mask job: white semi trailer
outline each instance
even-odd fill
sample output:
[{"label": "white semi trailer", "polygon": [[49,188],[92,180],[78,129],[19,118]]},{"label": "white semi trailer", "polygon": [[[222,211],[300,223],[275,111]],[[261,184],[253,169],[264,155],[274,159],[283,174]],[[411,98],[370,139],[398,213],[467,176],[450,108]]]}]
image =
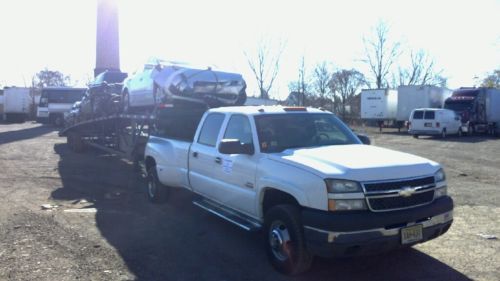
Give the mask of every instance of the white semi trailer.
[{"label": "white semi trailer", "polygon": [[24,122],[26,119],[30,111],[31,100],[30,95],[30,89],[22,87],[4,87],[3,108],[3,119],[8,122]]},{"label": "white semi trailer", "polygon": [[381,129],[384,123],[393,123],[396,119],[397,108],[398,102],[398,92],[394,89],[363,89],[361,93],[361,119],[369,121],[377,121]]},{"label": "white semi trailer", "polygon": [[410,85],[408,86],[398,86],[398,100],[396,118],[398,124],[398,128],[400,128],[409,120],[410,114],[415,108],[443,108],[444,102],[447,98],[451,96],[452,92],[450,89],[434,86],[427,85],[421,86]]}]

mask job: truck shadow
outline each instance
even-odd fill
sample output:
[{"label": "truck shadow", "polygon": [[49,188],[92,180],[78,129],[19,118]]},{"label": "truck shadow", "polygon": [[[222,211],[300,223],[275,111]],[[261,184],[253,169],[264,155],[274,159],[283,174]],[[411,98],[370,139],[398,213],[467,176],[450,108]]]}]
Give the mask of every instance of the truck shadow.
[{"label": "truck shadow", "polygon": [[109,155],[93,151],[83,154],[77,154],[69,150],[66,144],[55,144],[54,149],[61,159],[58,166],[63,185],[51,194],[54,199],[65,200],[75,203],[84,199],[89,203],[87,207],[96,208],[96,225],[102,236],[118,252],[130,272],[138,280],[332,280],[420,280],[424,279],[445,280],[471,280],[451,267],[424,253],[414,249],[392,253],[384,256],[342,259],[317,259],[311,271],[303,275],[291,278],[278,273],[269,265],[263,246],[262,234],[246,232],[193,206],[189,192],[181,190],[174,190],[166,205],[154,205],[147,202],[142,179],[134,175],[132,165]]},{"label": "truck shadow", "polygon": [[[43,125],[33,127],[29,127],[25,129],[9,131],[0,132],[0,145],[14,142],[38,137],[42,135],[48,134],[56,130],[55,127]],[[10,126],[18,128],[19,124],[1,124],[3,129],[7,128]]]},{"label": "truck shadow", "polygon": [[419,136],[419,140],[426,141],[446,142],[465,143],[477,143],[490,141],[499,139],[491,136],[482,135],[484,136],[475,135],[469,136],[463,136],[461,137],[454,135],[450,136],[445,137],[447,138],[443,138],[432,136]]}]

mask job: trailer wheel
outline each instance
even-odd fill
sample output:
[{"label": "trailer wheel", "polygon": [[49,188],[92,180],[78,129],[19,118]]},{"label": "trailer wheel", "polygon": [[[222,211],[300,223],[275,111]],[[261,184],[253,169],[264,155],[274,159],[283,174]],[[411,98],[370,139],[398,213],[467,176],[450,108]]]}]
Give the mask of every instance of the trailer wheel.
[{"label": "trailer wheel", "polygon": [[53,121],[55,126],[58,127],[62,127],[64,122],[63,117],[60,115],[58,115],[54,117],[54,121]]},{"label": "trailer wheel", "polygon": [[167,201],[169,196],[169,187],[166,186],[162,184],[159,180],[157,175],[156,166],[152,166],[148,171],[147,184],[147,195],[149,200],[153,203],[163,203]]},{"label": "trailer wheel", "polygon": [[447,137],[446,128],[444,128],[441,133],[441,138],[443,138],[443,139]]},{"label": "trailer wheel", "polygon": [[123,94],[122,101],[122,107],[123,113],[128,113],[128,112],[130,109],[130,99],[129,94],[127,90],[125,90]]},{"label": "trailer wheel", "polygon": [[277,205],[269,210],[265,216],[265,230],[266,250],[273,267],[284,274],[294,275],[302,273],[309,269],[313,260],[313,255],[307,250],[302,224],[300,220],[300,214],[298,208],[292,205]]},{"label": "trailer wheel", "polygon": [[67,136],[67,141],[68,145],[72,151],[79,153],[83,152],[85,149],[85,143],[84,143],[82,138],[81,135],[75,132],[69,132]]}]

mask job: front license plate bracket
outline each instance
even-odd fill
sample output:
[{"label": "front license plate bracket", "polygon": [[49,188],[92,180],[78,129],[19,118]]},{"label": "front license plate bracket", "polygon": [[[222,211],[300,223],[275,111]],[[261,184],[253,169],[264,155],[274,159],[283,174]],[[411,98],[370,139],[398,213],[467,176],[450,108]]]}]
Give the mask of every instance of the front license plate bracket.
[{"label": "front license plate bracket", "polygon": [[401,229],[401,244],[406,245],[404,244],[409,244],[417,242],[422,240],[423,238],[423,226],[420,224],[416,225],[415,225],[407,227]]}]

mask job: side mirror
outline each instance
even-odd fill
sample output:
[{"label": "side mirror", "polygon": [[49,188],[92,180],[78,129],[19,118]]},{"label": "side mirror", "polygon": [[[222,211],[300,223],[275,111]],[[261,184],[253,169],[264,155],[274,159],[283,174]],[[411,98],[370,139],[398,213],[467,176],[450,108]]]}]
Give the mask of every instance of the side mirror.
[{"label": "side mirror", "polygon": [[223,154],[242,154],[253,155],[254,153],[254,149],[252,145],[250,144],[243,144],[237,139],[224,139],[220,142],[219,147],[219,152]]},{"label": "side mirror", "polygon": [[358,134],[357,136],[361,141],[362,143],[366,145],[370,145],[371,143],[371,141],[369,137],[365,135],[362,135]]}]

